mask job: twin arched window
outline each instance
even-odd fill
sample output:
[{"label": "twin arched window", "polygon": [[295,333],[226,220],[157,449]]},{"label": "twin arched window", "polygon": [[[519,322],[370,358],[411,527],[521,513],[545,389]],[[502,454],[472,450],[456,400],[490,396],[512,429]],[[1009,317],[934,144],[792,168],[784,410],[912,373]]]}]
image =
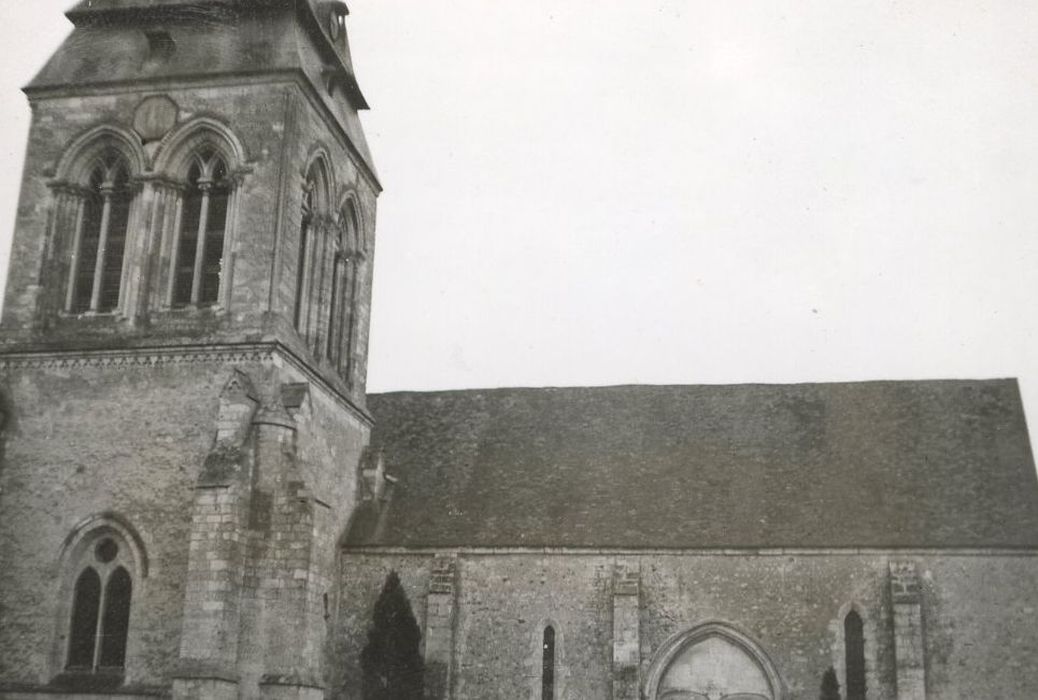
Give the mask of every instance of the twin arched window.
[{"label": "twin arched window", "polygon": [[358,273],[362,250],[358,214],[352,201],[347,201],[334,216],[329,213],[329,176],[323,160],[318,159],[309,168],[303,190],[300,230],[298,240],[293,318],[294,326],[314,356],[328,360],[339,373],[348,379],[352,373],[353,322]]},{"label": "twin arched window", "polygon": [[92,547],[84,548],[73,588],[66,662],[66,669],[71,672],[90,673],[107,673],[118,672],[125,667],[133,587],[126,548],[111,536],[104,536],[96,539]]},{"label": "twin arched window", "polygon": [[117,151],[109,150],[98,158],[89,172],[86,186],[80,191],[72,245],[72,271],[68,286],[66,301],[67,310],[78,313],[90,311],[103,313],[113,311],[119,304],[123,273],[123,265],[133,192],[126,160]]},{"label": "twin arched window", "polygon": [[[236,170],[241,164],[241,146],[221,127],[204,119],[186,127],[159,152],[153,174],[145,172],[146,159],[132,136],[113,127],[100,127],[83,137],[62,159],[54,186],[58,198],[53,225],[59,246],[67,252],[68,267],[63,301],[59,302],[66,313],[131,313],[147,303],[160,308],[209,307],[222,304],[226,285],[225,243],[231,232],[236,200]],[[145,259],[152,257],[164,261],[159,266]]]},{"label": "twin arched window", "polygon": [[176,307],[212,305],[218,302],[223,268],[224,244],[232,185],[225,160],[210,147],[204,147],[193,157],[187,179],[187,188],[183,196],[182,226],[179,232],[173,265],[172,306]]}]

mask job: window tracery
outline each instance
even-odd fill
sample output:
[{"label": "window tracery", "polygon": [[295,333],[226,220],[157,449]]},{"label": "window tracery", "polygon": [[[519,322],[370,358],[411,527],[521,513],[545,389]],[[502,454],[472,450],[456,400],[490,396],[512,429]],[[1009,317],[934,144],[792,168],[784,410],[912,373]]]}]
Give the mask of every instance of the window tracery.
[{"label": "window tracery", "polygon": [[65,310],[74,313],[108,313],[117,310],[121,299],[124,262],[134,189],[131,183],[128,164],[118,151],[109,148],[92,164],[85,187],[72,189],[77,198],[72,237],[71,269],[67,287]]},{"label": "window tracery", "polygon": [[344,254],[347,248],[341,228],[343,224],[341,216],[337,220],[330,215],[328,202],[332,179],[323,154],[315,159],[307,170],[303,187],[295,273],[295,297],[293,303],[293,325],[314,357],[331,361],[340,354],[338,347],[343,326],[339,318],[344,305],[342,297]]},{"label": "window tracery", "polygon": [[176,307],[217,305],[224,269],[224,248],[232,186],[227,165],[223,158],[209,146],[199,150],[193,158],[187,177],[187,188],[182,197],[181,225],[173,262],[171,306]]},{"label": "window tracery", "polygon": [[131,608],[133,595],[132,556],[124,542],[120,543],[114,534],[101,530],[86,541],[87,546],[78,547],[79,555],[74,561],[72,594],[65,667],[66,671],[76,673],[118,673],[125,667]]}]

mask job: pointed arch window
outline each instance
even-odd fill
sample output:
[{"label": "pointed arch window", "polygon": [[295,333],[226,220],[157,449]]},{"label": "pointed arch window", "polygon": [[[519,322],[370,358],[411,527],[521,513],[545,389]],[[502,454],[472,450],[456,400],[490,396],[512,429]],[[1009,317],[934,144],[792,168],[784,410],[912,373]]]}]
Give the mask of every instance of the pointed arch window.
[{"label": "pointed arch window", "polygon": [[553,626],[549,625],[544,628],[542,647],[542,667],[541,700],[554,700],[555,696],[556,654],[555,643],[555,631]]},{"label": "pointed arch window", "polygon": [[99,158],[90,169],[86,185],[80,192],[81,199],[77,210],[72,246],[72,262],[66,297],[66,310],[75,313],[93,312],[100,313],[112,312],[118,308],[122,291],[124,258],[134,193],[126,161],[118,152],[108,151]]},{"label": "pointed arch window", "polygon": [[863,620],[855,610],[851,610],[844,619],[844,632],[846,676],[845,680],[846,700],[865,700],[866,685]]},{"label": "pointed arch window", "polygon": [[312,168],[304,186],[301,210],[301,218],[296,269],[296,278],[293,320],[294,327],[304,335],[306,330],[305,312],[311,267],[309,260],[312,244],[313,232],[316,215],[317,176]]},{"label": "pointed arch window", "polygon": [[219,302],[221,285],[224,275],[224,247],[230,208],[232,185],[226,161],[211,148],[202,148],[192,160],[182,201],[181,226],[174,253],[171,300],[172,307],[198,307],[215,305]]},{"label": "pointed arch window", "polygon": [[86,556],[73,587],[69,628],[66,670],[77,673],[106,673],[119,672],[125,667],[133,586],[126,562],[127,552],[114,538],[105,536],[99,539]]},{"label": "pointed arch window", "polygon": [[296,264],[295,296],[293,311],[293,325],[315,357],[327,357],[335,333],[329,314],[337,283],[335,279],[336,233],[327,207],[330,177],[324,159],[317,159],[307,171],[303,192]]},{"label": "pointed arch window", "polygon": [[357,275],[360,254],[358,221],[354,207],[351,201],[340,211],[338,231],[334,250],[330,300],[328,307],[328,331],[326,356],[340,374],[349,379],[351,366]]}]

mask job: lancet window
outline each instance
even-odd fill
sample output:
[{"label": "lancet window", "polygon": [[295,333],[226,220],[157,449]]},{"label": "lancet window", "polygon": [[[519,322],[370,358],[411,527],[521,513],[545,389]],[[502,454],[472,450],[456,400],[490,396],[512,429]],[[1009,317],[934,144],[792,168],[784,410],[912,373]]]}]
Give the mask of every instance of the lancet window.
[{"label": "lancet window", "polygon": [[845,616],[844,623],[845,660],[846,666],[846,700],[864,700],[866,688],[865,663],[863,624],[862,617],[854,610],[852,610]]},{"label": "lancet window", "polygon": [[314,240],[317,236],[318,208],[318,189],[320,185],[316,168],[311,168],[304,185],[297,255],[294,311],[293,316],[294,327],[308,340],[310,335],[310,326],[311,290],[313,282],[313,270]]},{"label": "lancet window", "polygon": [[542,647],[542,679],[541,700],[554,700],[555,696],[555,673],[556,669],[555,648],[555,631],[553,626],[549,625],[544,628]]},{"label": "lancet window", "polygon": [[357,293],[358,271],[361,259],[361,251],[358,221],[352,202],[343,207],[338,219],[338,234],[336,239],[331,274],[331,292],[328,307],[328,332],[326,356],[340,374],[348,378],[351,373],[355,303]]}]

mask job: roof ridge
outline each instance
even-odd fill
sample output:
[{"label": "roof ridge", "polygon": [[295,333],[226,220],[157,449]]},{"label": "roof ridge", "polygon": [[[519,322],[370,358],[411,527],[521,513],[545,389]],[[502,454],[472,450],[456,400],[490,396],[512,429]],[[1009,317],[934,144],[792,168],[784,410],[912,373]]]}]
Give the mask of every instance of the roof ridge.
[{"label": "roof ridge", "polygon": [[434,389],[403,389],[368,393],[368,397],[412,395],[435,395],[519,392],[584,391],[628,389],[668,389],[773,387],[777,388],[798,387],[823,387],[877,385],[893,385],[916,386],[946,384],[985,384],[1018,383],[1018,377],[1005,377],[969,378],[944,377],[920,379],[877,379],[822,381],[784,382],[729,382],[707,383],[629,383],[590,385],[530,385]]}]

